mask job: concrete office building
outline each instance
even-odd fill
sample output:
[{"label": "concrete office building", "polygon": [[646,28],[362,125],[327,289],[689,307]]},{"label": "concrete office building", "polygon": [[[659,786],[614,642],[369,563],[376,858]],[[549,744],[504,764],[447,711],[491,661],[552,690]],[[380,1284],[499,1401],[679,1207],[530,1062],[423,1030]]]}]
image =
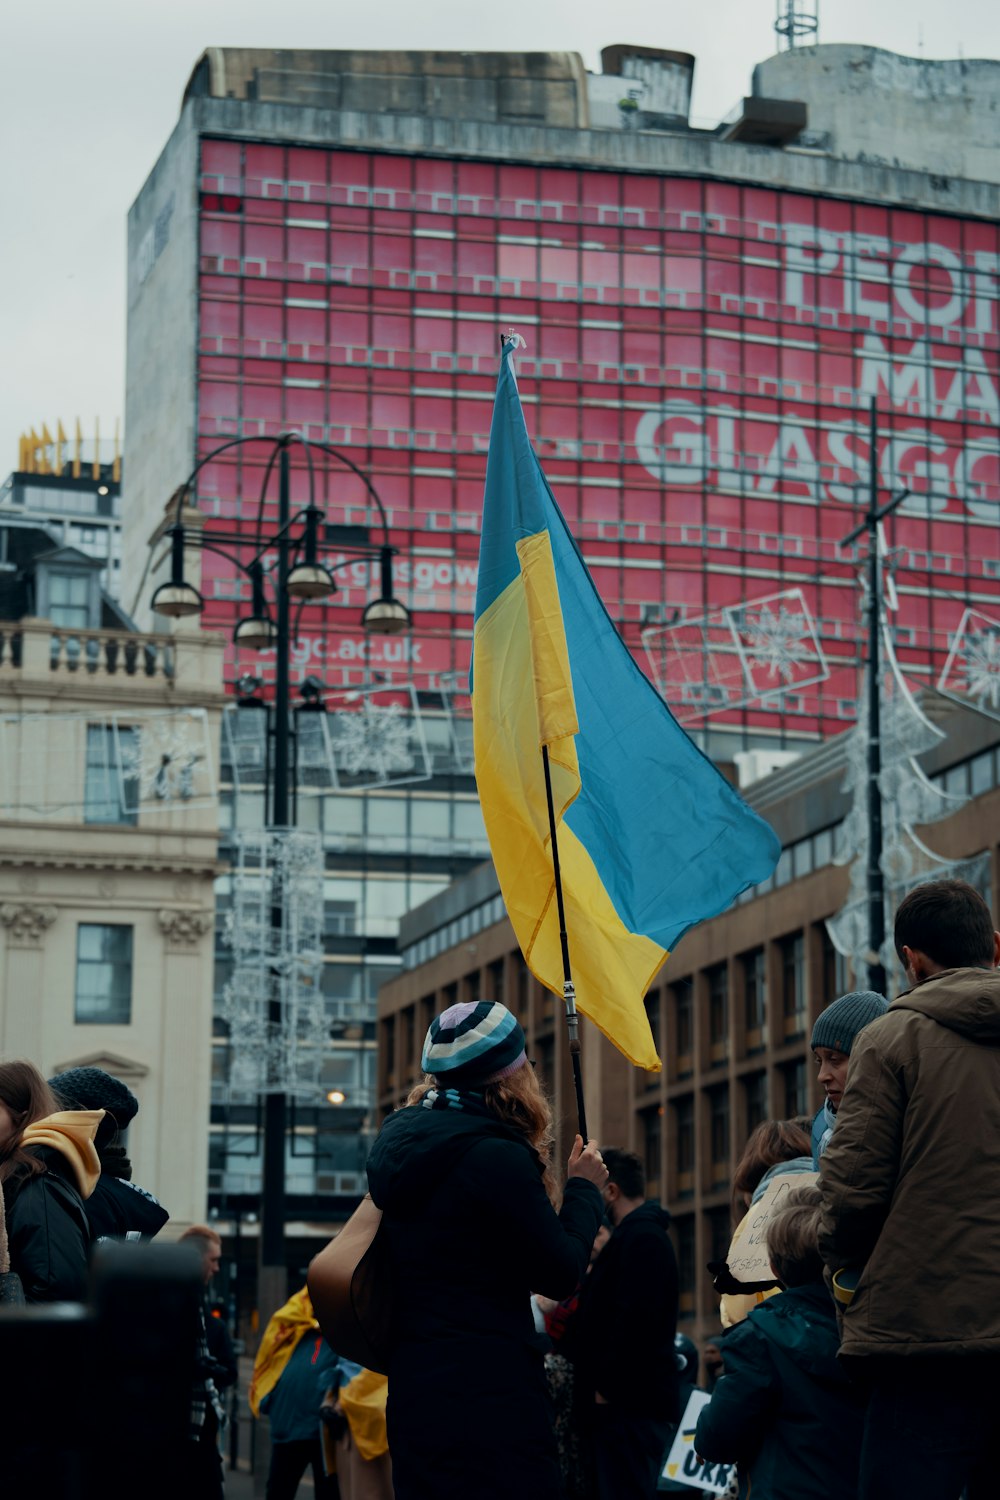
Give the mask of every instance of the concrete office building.
[{"label": "concrete office building", "polygon": [[[623,637],[679,717],[716,759],[759,773],[854,723],[859,655],[857,557],[838,546],[867,500],[872,467],[883,496],[903,485],[912,492],[891,523],[896,645],[903,671],[918,688],[961,675],[975,654],[967,607],[992,618],[1000,604],[998,415],[998,124],[990,102],[1000,63],[922,63],[861,47],[802,47],[762,63],[734,115],[706,130],[688,121],[693,58],[659,48],[612,46],[592,74],[577,55],[207,50],[191,74],[177,125],[129,214],[125,602],[144,626],[164,559],[147,551],[170,496],[198,459],[231,436],[273,436],[290,426],[341,449],[369,475],[387,507],[398,591],[414,612],[412,635],[366,648],[356,622],[370,583],[363,564],[345,573],[334,600],[302,610],[292,680],[315,677],[345,725],[367,691],[406,692],[425,747],[407,774],[377,786],[344,783],[309,810],[328,842],[327,987],[345,1093],[371,1125],[374,993],[397,960],[394,936],[402,913],[486,853],[469,769],[466,693],[485,459],[500,330],[513,325],[527,340],[517,366],[525,410],[545,471]],[[215,526],[244,534],[255,518],[263,463],[243,448],[205,466],[198,493]],[[362,482],[325,460],[315,476],[333,540],[378,536]],[[288,1160],[313,1220],[341,1210],[360,1185],[360,1152],[340,1140],[341,1168]],[[230,569],[206,554],[201,579],[208,625],[228,630],[248,603]],[[258,1157],[248,1116],[244,1173],[230,1179],[231,1197],[251,1205]],[[227,652],[227,679],[250,669],[268,685],[274,662]],[[215,1187],[237,1171],[219,1113]],[[234,826],[260,821],[257,791],[232,798]],[[868,421],[872,397],[879,403],[873,453]]]}]

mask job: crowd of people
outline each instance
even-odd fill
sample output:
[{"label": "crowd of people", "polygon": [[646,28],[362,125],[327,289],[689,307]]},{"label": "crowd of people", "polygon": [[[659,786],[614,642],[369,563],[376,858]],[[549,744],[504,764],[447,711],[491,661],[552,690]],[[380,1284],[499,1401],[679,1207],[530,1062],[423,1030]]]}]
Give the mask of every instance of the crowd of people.
[{"label": "crowd of people", "polygon": [[[752,1134],[733,1178],[734,1247],[727,1262],[713,1266],[723,1329],[704,1352],[711,1399],[703,1399],[690,1446],[698,1461],[756,1500],[812,1500],[825,1493],[874,1500],[982,1500],[994,1491],[987,1411],[1000,1367],[1000,1302],[995,1261],[1000,1213],[1000,945],[987,904],[972,887],[953,879],[920,885],[899,905],[893,937],[910,988],[892,1003],[870,990],[842,995],[820,1013],[810,1040],[825,1101],[814,1119],[763,1122]],[[389,1245],[394,1316],[388,1379],[388,1435],[398,1500],[464,1495],[474,1474],[476,1495],[622,1500],[683,1488],[664,1463],[697,1363],[676,1339],[677,1273],[664,1211],[646,1201],[641,1162],[629,1153],[575,1142],[559,1209],[553,1205],[550,1119],[515,1018],[499,1004],[456,1005],[432,1024],[424,1049],[426,1080],[385,1124],[371,1156],[369,1181]]]},{"label": "crowd of people", "polygon": [[[962,881],[946,880],[917,886],[895,914],[894,945],[910,987],[891,1004],[872,991],[844,995],[819,1014],[811,1039],[825,1100],[812,1125],[808,1160],[803,1122],[769,1123],[755,1131],[737,1174],[738,1191],[753,1203],[765,1182],[784,1172],[787,1187],[763,1225],[773,1285],[757,1284],[730,1307],[729,1327],[713,1349],[718,1381],[693,1433],[693,1447],[705,1460],[735,1463],[744,1492],[759,1500],[798,1500],[829,1493],[869,1500],[980,1500],[997,1492],[987,1415],[1000,1367],[1000,1312],[996,1265],[1000,1208],[1000,940],[983,897]],[[723,1281],[729,1265],[713,1268]]]},{"label": "crowd of people", "polygon": [[[983,898],[953,879],[918,886],[899,906],[893,937],[910,987],[891,1004],[871,991],[848,993],[822,1009],[810,1038],[825,1101],[814,1119],[764,1121],[751,1134],[732,1178],[733,1238],[727,1260],[708,1267],[720,1296],[720,1331],[703,1350],[704,1391],[698,1391],[699,1351],[677,1332],[678,1274],[666,1212],[649,1199],[639,1157],[576,1137],[560,1187],[555,1178],[552,1118],[515,1016],[498,1002],[455,1004],[432,1022],[423,1047],[424,1080],[384,1123],[368,1162],[370,1192],[381,1218],[385,1294],[391,1306],[385,1370],[364,1369],[328,1345],[305,1286],[270,1320],[256,1355],[249,1397],[253,1415],[270,1421],[269,1500],[291,1500],[308,1468],[319,1500],[508,1500],[648,1500],[659,1491],[705,1493],[705,1475],[752,1499],[983,1500],[995,1492],[988,1413],[1000,1364],[996,1255],[1000,1237],[1000,942]],[[152,1238],[168,1218],[153,1196],[134,1184],[121,1137],[139,1106],[126,1085],[95,1068],[74,1069],[47,1082],[28,1062],[0,1063],[0,1295],[13,1277],[28,1303],[83,1299],[93,1241]],[[190,1500],[222,1497],[222,1395],[237,1379],[237,1360],[224,1324],[201,1309],[187,1446]],[[182,1235],[199,1252],[206,1290],[219,1266],[221,1241],[206,1225]],[[667,1456],[685,1441],[692,1458],[682,1472]],[[703,1488],[684,1486],[701,1465]]]}]

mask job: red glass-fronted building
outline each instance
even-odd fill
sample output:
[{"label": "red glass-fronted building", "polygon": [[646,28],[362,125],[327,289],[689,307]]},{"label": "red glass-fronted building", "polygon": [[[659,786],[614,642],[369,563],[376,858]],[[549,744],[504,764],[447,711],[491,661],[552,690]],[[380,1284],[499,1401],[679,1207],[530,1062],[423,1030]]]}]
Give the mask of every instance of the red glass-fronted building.
[{"label": "red glass-fronted building", "polygon": [[[518,361],[523,400],[541,461],[613,618],[682,716],[784,737],[836,732],[854,717],[858,624],[857,563],[838,545],[867,501],[870,479],[869,402],[878,401],[877,478],[883,500],[903,485],[912,492],[891,528],[899,606],[894,619],[902,660],[923,683],[939,676],[967,604],[996,597],[999,562],[997,231],[992,223],[703,180],[201,139],[197,333],[197,432],[199,452],[233,435],[270,437],[291,427],[341,448],[369,473],[389,512],[400,593],[413,605],[414,635],[365,650],[355,624],[369,587],[367,565],[354,564],[335,603],[302,617],[296,669],[347,685],[369,667],[431,687],[467,672],[481,495],[500,328],[516,327],[528,345]],[[765,635],[745,643],[759,670],[749,683],[722,612],[799,589],[809,616],[782,600],[770,609],[804,622],[787,663]],[[257,498],[265,448],[260,458],[219,459],[200,486],[225,519],[248,519],[245,497]],[[362,483],[333,464],[322,478],[327,519],[346,526],[372,523]],[[225,561],[206,558],[205,581],[215,622],[231,625],[239,608]],[[698,658],[701,624],[722,665]]]},{"label": "red glass-fronted building", "polygon": [[[532,57],[208,53],[190,83],[179,125],[130,213],[125,602],[142,615],[159,574],[144,571],[147,545],[168,497],[201,456],[231,436],[271,438],[290,427],[341,450],[370,477],[387,510],[399,592],[414,614],[410,636],[366,642],[358,620],[372,589],[367,562],[340,569],[338,595],[298,616],[292,682],[318,676],[334,697],[373,682],[414,690],[430,717],[464,718],[483,484],[501,330],[520,332],[519,385],[537,453],[611,616],[675,712],[719,760],[745,749],[786,750],[854,723],[861,655],[859,557],[838,545],[870,500],[910,490],[885,534],[896,654],[915,685],[935,684],[948,666],[958,687],[975,650],[965,611],[1000,617],[998,226],[995,187],[838,158],[807,132],[767,149],[690,128],[681,114],[596,113],[594,79],[571,54]],[[253,528],[268,449],[225,454],[202,471],[198,498],[215,525],[246,536]],[[362,480],[335,462],[317,461],[316,484],[331,543],[379,535]],[[250,599],[222,558],[203,555],[206,623],[229,631]],[[630,97],[652,75],[617,57]],[[439,792],[472,797],[467,761]],[[228,671],[270,671],[267,656],[240,661],[231,648]],[[308,473],[297,460],[292,501],[306,502]],[[428,103],[437,74],[451,105]]]}]

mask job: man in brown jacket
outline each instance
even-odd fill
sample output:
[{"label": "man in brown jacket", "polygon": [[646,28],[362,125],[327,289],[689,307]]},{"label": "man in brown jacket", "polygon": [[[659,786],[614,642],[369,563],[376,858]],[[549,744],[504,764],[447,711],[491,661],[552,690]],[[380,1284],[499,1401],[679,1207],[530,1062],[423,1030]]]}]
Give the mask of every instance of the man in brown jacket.
[{"label": "man in brown jacket", "polygon": [[853,1048],[845,1093],[821,1168],[821,1253],[831,1274],[846,1268],[860,1277],[845,1313],[842,1356],[870,1389],[858,1500],[957,1500],[965,1487],[970,1500],[997,1495],[993,1422],[1000,1380],[1000,972],[1000,939],[985,901],[964,881],[947,880],[918,885],[900,905],[895,922],[895,947],[912,988],[864,1030]]}]

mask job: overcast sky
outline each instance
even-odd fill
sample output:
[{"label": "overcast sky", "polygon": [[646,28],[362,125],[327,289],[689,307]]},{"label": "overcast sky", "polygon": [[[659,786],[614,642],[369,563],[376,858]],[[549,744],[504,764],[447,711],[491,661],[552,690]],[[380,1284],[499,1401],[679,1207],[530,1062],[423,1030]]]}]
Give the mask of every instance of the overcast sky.
[{"label": "overcast sky", "polygon": [[[207,45],[364,48],[488,50],[575,50],[596,71],[602,45],[629,42],[686,50],[697,57],[692,115],[700,123],[715,123],[748,88],[752,66],[773,52],[775,0],[701,0],[700,5],[624,0],[600,9],[572,0],[507,0],[495,6],[469,4],[467,0],[368,0],[352,5],[320,0],[179,0],[149,5],[130,0],[33,0],[33,4],[7,5],[0,32],[4,61],[0,180],[3,228],[0,270],[0,477],[16,466],[18,434],[34,424],[99,416],[105,434],[124,410],[125,241],[127,211],[176,121],[182,92],[196,61]],[[924,57],[1000,57],[1000,3],[984,0],[820,0],[821,42],[855,41]]]}]

